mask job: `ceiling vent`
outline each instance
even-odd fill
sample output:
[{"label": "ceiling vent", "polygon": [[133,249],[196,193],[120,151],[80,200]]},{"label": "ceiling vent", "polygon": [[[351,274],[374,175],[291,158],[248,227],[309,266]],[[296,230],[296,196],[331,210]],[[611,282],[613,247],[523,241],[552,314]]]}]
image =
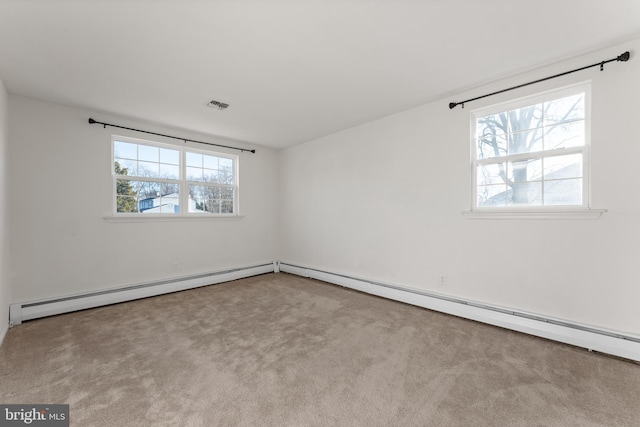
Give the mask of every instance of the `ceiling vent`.
[{"label": "ceiling vent", "polygon": [[207,104],[208,107],[220,110],[224,110],[228,108],[229,106],[229,104],[224,103],[214,100],[209,101]]}]

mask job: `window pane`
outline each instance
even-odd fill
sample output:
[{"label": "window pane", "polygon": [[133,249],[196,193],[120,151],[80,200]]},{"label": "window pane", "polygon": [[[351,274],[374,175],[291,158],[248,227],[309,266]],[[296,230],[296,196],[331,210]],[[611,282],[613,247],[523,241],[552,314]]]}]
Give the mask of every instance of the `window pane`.
[{"label": "window pane", "polygon": [[144,161],[155,162],[159,162],[159,148],[140,144],[138,144],[138,159]]},{"label": "window pane", "polygon": [[179,213],[179,185],[175,184],[160,182],[136,181],[130,181],[132,190],[138,197],[138,211],[142,213]]},{"label": "window pane", "polygon": [[180,213],[180,207],[178,184],[163,184],[159,205],[158,207],[154,208],[154,213]]},{"label": "window pane", "polygon": [[118,179],[116,182],[116,190],[117,206],[116,208],[117,212],[128,213],[138,212],[137,201],[137,196],[131,181],[127,180],[122,180]]},{"label": "window pane", "polygon": [[508,196],[507,190],[507,186],[504,184],[500,185],[495,185],[477,186],[477,206],[482,207],[491,207],[500,206],[504,207],[506,204],[506,200]]},{"label": "window pane", "polygon": [[119,175],[137,176],[137,162],[134,160],[116,158],[114,162],[114,174]]},{"label": "window pane", "polygon": [[234,160],[220,157],[219,160],[219,169],[218,182],[225,184],[229,184],[231,185],[235,183],[234,176]]},{"label": "window pane", "polygon": [[532,181],[541,179],[542,163],[540,159],[532,159],[515,162],[508,162],[508,176],[510,181],[515,182],[521,182]]},{"label": "window pane", "polygon": [[509,149],[508,147],[509,154],[513,154],[535,152],[543,150],[542,136],[543,132],[542,128],[537,128],[531,130],[514,133],[509,136]]},{"label": "window pane", "polygon": [[585,121],[578,121],[576,122],[566,123],[560,124],[545,128],[544,147],[546,150],[581,146],[585,146],[585,133],[584,131]]},{"label": "window pane", "polygon": [[220,195],[222,199],[228,199],[232,200],[234,191],[232,188],[224,188],[220,189]]},{"label": "window pane", "polygon": [[232,214],[233,212],[233,202],[231,201],[227,201],[223,200],[221,204],[221,213],[226,214]]},{"label": "window pane", "polygon": [[190,188],[190,193],[194,198],[219,199],[220,197],[220,189],[217,187],[191,185]]},{"label": "window pane", "polygon": [[233,173],[233,161],[232,159],[224,158],[219,158],[219,169],[222,170]]},{"label": "window pane", "polygon": [[515,183],[511,186],[511,190],[507,202],[507,206],[534,206],[542,204],[542,182],[523,182],[521,183]]},{"label": "window pane", "polygon": [[125,159],[130,159],[137,160],[137,144],[135,144],[119,141],[114,141],[114,157]]},{"label": "window pane", "polygon": [[132,181],[127,180],[123,179],[117,179],[116,182],[116,194],[119,196],[134,196],[135,192],[132,186]]},{"label": "window pane", "polygon": [[[180,150],[168,149],[141,144],[128,143],[120,141],[114,141],[114,161],[118,163],[114,167],[114,174],[121,175],[151,177],[160,177],[168,179],[179,179]],[[139,162],[135,160],[139,158]]]},{"label": "window pane", "polygon": [[505,164],[492,164],[488,165],[483,165],[478,167],[477,184],[479,185],[502,184],[505,182],[504,175],[505,177]]},{"label": "window pane", "polygon": [[221,169],[218,173],[218,182],[222,184],[234,185],[234,176],[232,171],[222,170]]},{"label": "window pane", "polygon": [[217,157],[205,155],[203,157],[203,167],[206,168],[211,169],[215,169],[217,170],[219,168],[218,163],[219,158]]},{"label": "window pane", "polygon": [[177,165],[179,165],[179,151],[170,149],[160,148],[160,162],[168,164]]},{"label": "window pane", "polygon": [[538,206],[542,204],[542,182],[523,182],[512,184],[510,187],[509,194],[507,198],[507,206]]},{"label": "window pane", "polygon": [[582,178],[582,154],[574,154],[570,155],[549,157],[544,159],[544,180],[570,178]]},{"label": "window pane", "polygon": [[212,200],[211,200],[209,204],[207,206],[207,212],[212,213],[220,213],[220,201],[216,199]]},{"label": "window pane", "polygon": [[188,166],[192,166],[201,168],[202,166],[202,155],[197,153],[190,152],[186,152],[186,165]]},{"label": "window pane", "polygon": [[482,159],[493,158],[507,155],[507,139],[506,135],[486,135],[478,139],[476,148],[477,154],[477,159]]},{"label": "window pane", "polygon": [[221,189],[217,187],[202,187],[205,189],[206,195],[207,193],[210,197],[218,199],[221,197]]},{"label": "window pane", "polygon": [[138,181],[131,181],[134,191],[138,194],[140,199],[155,198],[160,196],[160,183],[156,182]]},{"label": "window pane", "polygon": [[164,179],[179,179],[179,166],[175,165],[161,164],[160,165],[160,177]]},{"label": "window pane", "polygon": [[220,207],[221,203],[220,198],[220,189],[216,187],[206,186],[193,186],[189,186],[190,197],[189,212],[194,213],[220,213]]},{"label": "window pane", "polygon": [[233,204],[233,198],[234,188],[224,188],[202,185],[191,185],[189,188],[190,203],[189,208],[189,212],[194,213],[224,213],[228,214],[233,213],[234,209]]},{"label": "window pane", "polygon": [[545,115],[545,126],[551,124],[585,118],[584,109],[585,109],[584,102],[585,97],[583,93],[550,101],[544,103]]},{"label": "window pane", "polygon": [[551,181],[545,181],[544,185],[545,197],[545,205],[582,205],[582,179],[578,178],[578,179],[557,180]]},{"label": "window pane", "polygon": [[528,106],[513,110],[508,112],[509,122],[509,132],[512,133],[537,128],[542,126],[542,104],[535,104],[537,105]]},{"label": "window pane", "polygon": [[218,172],[217,170],[203,169],[203,179],[205,182],[209,182],[218,183],[219,181],[218,176]]},{"label": "window pane", "polygon": [[137,202],[135,196],[117,196],[117,206],[116,210],[120,213],[138,213],[137,206]]},{"label": "window pane", "polygon": [[138,164],[138,176],[156,178],[160,177],[159,170],[159,163],[144,162],[140,161]]},{"label": "window pane", "polygon": [[203,181],[202,169],[200,168],[191,167],[187,167],[187,180],[192,181]]},{"label": "window pane", "polygon": [[476,137],[479,139],[495,135],[506,135],[508,128],[508,118],[506,112],[479,117],[476,122]]}]

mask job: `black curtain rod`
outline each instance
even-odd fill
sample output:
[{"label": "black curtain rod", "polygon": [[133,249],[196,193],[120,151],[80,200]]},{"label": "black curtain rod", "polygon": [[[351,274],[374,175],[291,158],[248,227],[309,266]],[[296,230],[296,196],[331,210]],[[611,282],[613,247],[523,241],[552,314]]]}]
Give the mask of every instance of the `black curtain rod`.
[{"label": "black curtain rod", "polygon": [[604,69],[604,64],[616,61],[620,61],[625,62],[629,60],[631,52],[627,51],[615,58],[604,61],[558,74],[519,85],[484,95],[474,98],[459,102],[449,102],[449,108],[452,109],[461,104],[463,109],[465,103],[473,101],[498,94],[516,89],[555,78],[559,77],[579,71],[598,66],[602,72]]},{"label": "black curtain rod", "polygon": [[92,118],[88,118],[88,124],[102,124],[106,129],[106,125],[107,126],[124,129],[139,132],[180,140],[185,142],[190,142],[226,148],[236,150],[243,152],[249,152],[254,153],[257,151],[253,148],[252,150],[234,147],[218,144],[205,142],[172,136],[164,134],[147,131],[138,129],[121,126],[97,121]]}]

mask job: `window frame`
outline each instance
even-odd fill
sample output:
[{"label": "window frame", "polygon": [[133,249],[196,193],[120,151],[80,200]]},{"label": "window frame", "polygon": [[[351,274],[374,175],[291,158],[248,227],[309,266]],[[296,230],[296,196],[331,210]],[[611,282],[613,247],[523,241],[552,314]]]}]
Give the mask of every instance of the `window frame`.
[{"label": "window frame", "polygon": [[[591,107],[591,81],[587,81],[553,89],[472,110],[470,114],[470,148],[471,192],[471,210],[462,213],[471,219],[475,214],[479,217],[512,218],[524,217],[529,218],[550,218],[557,214],[561,217],[572,217],[565,214],[595,213],[597,218],[605,210],[594,210],[590,208],[591,202],[590,187]],[[584,136],[585,142],[583,146],[544,150],[535,152],[511,154],[505,156],[482,159],[477,159],[477,137],[476,133],[477,119],[482,117],[575,95],[584,93]],[[539,159],[577,153],[582,153],[582,203],[574,205],[530,205],[510,206],[506,205],[490,206],[478,206],[478,170],[482,165],[500,163],[505,163],[526,159]],[[501,162],[495,161],[502,158]]]},{"label": "window frame", "polygon": [[[227,219],[242,218],[239,209],[239,156],[237,155],[204,149],[195,148],[188,146],[182,146],[145,139],[112,134],[111,139],[110,173],[111,177],[111,214],[104,218],[109,221],[127,220],[141,220],[150,219],[159,220],[186,219]],[[133,175],[117,175],[114,169],[115,159],[115,141],[149,146],[179,151],[179,174],[177,179],[155,178],[144,177]],[[178,213],[172,212],[162,213],[118,212],[117,191],[117,182],[126,176],[125,180],[135,181],[159,182],[179,185],[179,202],[180,208]],[[187,168],[186,158],[187,152],[230,159],[233,166],[233,184],[222,184],[188,180],[186,172]],[[233,213],[189,212],[189,185],[200,185],[223,188],[233,188]]]}]

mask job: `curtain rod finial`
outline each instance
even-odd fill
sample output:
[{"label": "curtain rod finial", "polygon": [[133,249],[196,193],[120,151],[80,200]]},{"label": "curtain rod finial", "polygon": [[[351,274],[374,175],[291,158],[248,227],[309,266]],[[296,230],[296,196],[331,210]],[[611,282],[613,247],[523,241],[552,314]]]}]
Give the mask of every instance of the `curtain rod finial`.
[{"label": "curtain rod finial", "polygon": [[450,102],[449,104],[449,108],[451,109],[455,108],[458,104],[454,102]]},{"label": "curtain rod finial", "polygon": [[88,121],[89,124],[93,124],[97,122],[92,118],[89,118]]},{"label": "curtain rod finial", "polygon": [[630,53],[631,52],[627,51],[625,52],[619,56],[617,58],[618,61],[622,61],[625,62],[629,60],[630,58]]}]

